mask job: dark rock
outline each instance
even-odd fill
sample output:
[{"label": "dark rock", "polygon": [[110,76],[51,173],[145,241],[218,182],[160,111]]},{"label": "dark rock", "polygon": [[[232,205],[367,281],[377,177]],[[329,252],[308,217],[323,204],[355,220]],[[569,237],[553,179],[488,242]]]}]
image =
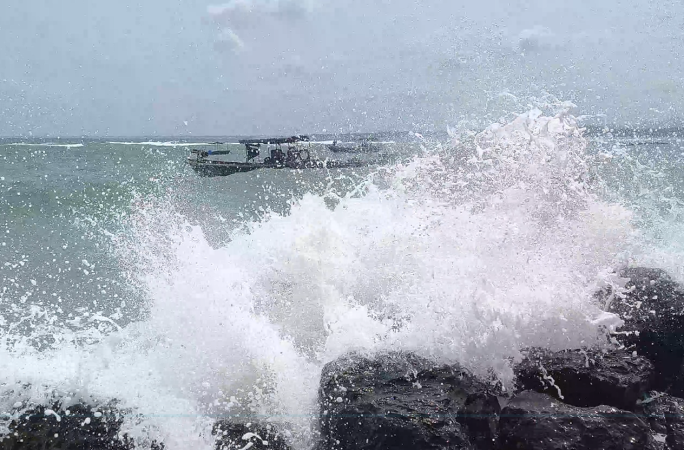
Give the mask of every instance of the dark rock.
[{"label": "dark rock", "polygon": [[500,413],[498,450],[547,450],[551,449],[574,450],[657,450],[658,446],[646,421],[632,413],[605,406],[590,408],[581,408],[563,404],[548,395],[530,391],[525,391],[516,395]]},{"label": "dark rock", "polygon": [[[321,450],[404,449],[473,449],[473,442],[484,442],[492,439],[491,423],[499,409],[494,404],[496,397],[489,393],[487,387],[466,371],[454,366],[438,366],[413,354],[391,353],[372,359],[356,355],[350,355],[330,363],[323,369],[319,399],[321,410]],[[471,440],[469,430],[478,437]],[[462,414],[462,410],[470,412],[467,416]]]},{"label": "dark rock", "polygon": [[216,436],[216,450],[237,450],[242,449],[251,444],[250,449],[290,450],[290,447],[282,436],[274,426],[254,423],[235,423],[228,421],[219,421],[213,426],[212,434]]},{"label": "dark rock", "polygon": [[[38,450],[49,449],[82,450],[94,449],[101,450],[130,450],[134,448],[134,442],[125,435],[121,436],[119,432],[123,418],[113,409],[109,409],[105,407],[94,410],[81,404],[62,408],[58,402],[50,408],[39,406],[22,414],[9,423],[10,434],[0,437],[0,450]],[[160,450],[164,448],[162,444],[152,443],[152,450]]]},{"label": "dark rock", "polygon": [[603,351],[594,349],[553,352],[541,349],[528,350],[526,359],[515,368],[519,390],[532,390],[550,395],[568,404],[581,407],[590,407],[605,405],[627,410],[632,410],[651,388],[654,368],[649,360],[641,356],[634,356],[628,351]]},{"label": "dark rock", "polygon": [[499,400],[491,394],[478,393],[469,395],[459,415],[460,420],[466,427],[471,440],[477,449],[483,450],[487,450],[495,448],[498,434],[498,422],[501,409]]},{"label": "dark rock", "polygon": [[654,433],[661,437],[665,437],[665,441],[669,449],[673,450],[678,449],[684,449],[684,400],[661,393],[653,392],[649,397],[638,405],[636,409],[636,414],[648,421]]},{"label": "dark rock", "polygon": [[682,365],[684,361],[684,288],[673,280],[667,273],[659,269],[637,268],[629,268],[621,271],[619,276],[629,279],[626,285],[627,292],[618,293],[607,290],[600,292],[598,297],[607,303],[607,310],[618,314],[626,323],[619,331],[626,333],[618,336],[618,340],[628,348],[634,348],[638,353],[646,356],[654,363],[656,371],[656,389],[667,390],[674,395],[681,396],[684,392],[684,378],[682,374]]}]

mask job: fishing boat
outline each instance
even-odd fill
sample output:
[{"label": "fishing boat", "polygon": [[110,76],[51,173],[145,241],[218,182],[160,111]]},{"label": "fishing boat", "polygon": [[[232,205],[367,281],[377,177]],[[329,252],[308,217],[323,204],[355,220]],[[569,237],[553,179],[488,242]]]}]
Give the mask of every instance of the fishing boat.
[{"label": "fishing boat", "polygon": [[[265,168],[276,169],[350,168],[367,166],[369,162],[356,159],[341,161],[320,160],[311,158],[310,146],[311,142],[308,136],[298,135],[297,136],[273,138],[259,138],[238,141],[246,148],[246,161],[232,161],[210,158],[212,156],[230,154],[230,150],[218,150],[208,151],[192,149],[191,153],[186,162],[199,174],[205,176],[223,176]],[[261,161],[256,160],[260,155],[262,145],[267,146],[268,156]]]}]

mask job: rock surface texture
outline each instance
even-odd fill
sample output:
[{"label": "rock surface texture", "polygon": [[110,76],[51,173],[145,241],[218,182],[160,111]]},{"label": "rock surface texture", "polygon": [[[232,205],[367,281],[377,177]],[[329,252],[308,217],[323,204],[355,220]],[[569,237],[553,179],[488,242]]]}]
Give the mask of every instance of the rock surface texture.
[{"label": "rock surface texture", "polygon": [[[20,415],[9,423],[10,434],[0,438],[0,450],[38,450],[49,449],[80,450],[96,449],[107,450],[130,450],[135,448],[133,441],[126,436],[119,433],[122,420],[115,410],[103,408],[94,410],[82,404],[61,408],[59,404],[55,404],[50,408],[39,406]],[[164,449],[163,445],[153,443],[151,447],[146,447],[154,450]]]},{"label": "rock surface texture", "polygon": [[274,426],[266,424],[264,425],[253,423],[233,423],[226,420],[215,423],[212,433],[216,436],[216,450],[239,450],[248,448],[256,450],[260,449],[283,450],[290,450],[289,446],[283,437]]},{"label": "rock surface texture", "polygon": [[654,373],[653,364],[644,357],[634,355],[628,351],[575,350],[552,352],[541,349],[534,349],[527,352],[527,358],[515,369],[520,390],[532,390],[550,395],[568,404],[581,407],[592,407],[602,405],[608,405],[627,410],[633,409],[639,400],[644,400],[646,393],[651,389]]},{"label": "rock surface texture", "polygon": [[326,366],[323,371],[320,391],[322,450],[360,449],[474,449],[477,442],[482,442],[482,449],[494,444],[495,430],[492,424],[500,407],[496,399],[480,381],[459,367],[437,366],[413,354],[392,353],[369,359],[355,354],[342,358]]},{"label": "rock surface texture", "polygon": [[655,388],[679,396],[684,395],[684,378],[682,368],[684,361],[684,287],[678,284],[665,272],[659,269],[639,268],[629,268],[621,271],[620,276],[628,280],[624,292],[603,291],[599,296],[608,304],[607,310],[618,314],[625,323],[624,327],[618,331],[626,334],[619,335],[618,339],[625,347],[649,358],[655,366]]},{"label": "rock surface texture", "polygon": [[525,391],[516,395],[502,411],[499,426],[499,448],[509,450],[519,449],[538,450],[554,449],[591,450],[597,449],[610,450],[656,450],[658,447],[647,421],[629,412],[606,406],[591,408],[579,408],[562,403],[547,395],[529,391]]},{"label": "rock surface texture", "polygon": [[664,448],[675,449],[684,449],[684,400],[679,398],[672,397],[664,393],[652,392],[654,393],[636,407],[636,412],[640,417],[644,417],[650,425],[656,439],[667,444]]}]

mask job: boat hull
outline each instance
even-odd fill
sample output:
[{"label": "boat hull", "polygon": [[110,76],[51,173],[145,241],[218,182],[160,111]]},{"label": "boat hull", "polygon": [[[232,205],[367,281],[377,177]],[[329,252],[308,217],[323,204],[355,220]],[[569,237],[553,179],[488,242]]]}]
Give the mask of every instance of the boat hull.
[{"label": "boat hull", "polygon": [[314,160],[285,163],[255,162],[238,162],[216,161],[206,160],[202,161],[198,161],[194,159],[188,159],[187,163],[191,166],[196,173],[202,176],[225,176],[239,173],[248,172],[259,169],[326,169],[367,167],[372,162],[356,160],[338,161]]},{"label": "boat hull", "polygon": [[188,160],[188,163],[196,173],[202,176],[225,176],[237,173],[249,172],[261,168],[263,168],[264,164],[256,163],[229,162],[219,161],[202,161]]}]

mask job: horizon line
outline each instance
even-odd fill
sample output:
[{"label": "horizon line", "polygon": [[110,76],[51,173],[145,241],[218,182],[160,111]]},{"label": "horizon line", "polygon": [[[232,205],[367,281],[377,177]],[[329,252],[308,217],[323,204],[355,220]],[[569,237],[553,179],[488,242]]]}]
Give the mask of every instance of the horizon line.
[{"label": "horizon line", "polygon": [[[126,138],[149,139],[162,139],[162,138],[187,140],[194,139],[241,138],[268,137],[274,136],[285,137],[300,135],[310,136],[323,135],[331,136],[342,135],[397,134],[435,134],[448,133],[444,130],[397,130],[332,132],[326,131],[307,133],[281,133],[259,134],[181,134],[177,135],[169,134],[142,134],[120,135],[34,135],[0,135],[0,140],[21,139],[42,139],[71,140],[86,139],[109,140]],[[585,124],[580,127],[594,131],[609,128],[611,132],[637,132],[651,134],[684,130],[684,124],[677,126],[672,125],[659,127],[646,125],[638,126],[632,126],[628,124],[614,125]]]},{"label": "horizon line", "polygon": [[423,133],[446,133],[446,131],[420,131],[398,130],[386,130],[382,131],[361,131],[339,132],[289,133],[251,134],[196,134],[190,135],[184,134],[176,135],[170,134],[166,135],[162,134],[157,134],[147,135],[143,134],[121,135],[65,135],[61,136],[49,135],[0,135],[0,139],[56,139],[60,140],[71,139],[102,139],[141,138],[149,139],[154,138],[160,139],[165,138],[196,139],[201,138],[223,138],[227,137],[242,138],[250,138],[266,136],[273,136],[286,137],[302,135],[306,136],[329,135],[381,134],[390,133],[396,134]]}]

